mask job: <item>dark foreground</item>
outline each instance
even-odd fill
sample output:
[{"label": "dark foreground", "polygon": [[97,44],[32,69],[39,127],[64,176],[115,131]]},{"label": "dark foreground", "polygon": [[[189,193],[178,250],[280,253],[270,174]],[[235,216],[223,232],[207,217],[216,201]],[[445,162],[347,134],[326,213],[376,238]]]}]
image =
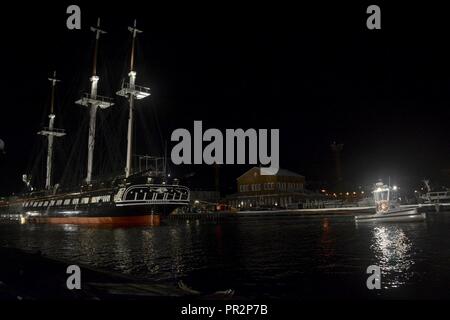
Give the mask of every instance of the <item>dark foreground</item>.
[{"label": "dark foreground", "polygon": [[203,294],[180,284],[167,284],[150,282],[137,278],[90,268],[86,266],[81,266],[82,284],[81,289],[68,290],[66,283],[67,279],[70,275],[66,273],[67,268],[71,263],[64,261],[60,261],[44,257],[40,251],[34,252],[28,252],[11,248],[0,248],[1,263],[0,268],[0,300],[116,300],[157,299],[163,297],[167,299],[215,299],[224,300],[232,297],[231,292],[217,292],[209,294]]}]

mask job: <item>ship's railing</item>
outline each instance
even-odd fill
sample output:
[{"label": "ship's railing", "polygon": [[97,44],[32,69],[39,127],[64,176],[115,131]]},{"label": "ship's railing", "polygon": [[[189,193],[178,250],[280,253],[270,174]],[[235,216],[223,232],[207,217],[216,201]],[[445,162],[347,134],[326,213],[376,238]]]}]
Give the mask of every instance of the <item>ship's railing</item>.
[{"label": "ship's railing", "polygon": [[190,199],[190,192],[188,188],[176,185],[154,185],[156,186],[140,185],[129,187],[121,196],[120,200],[115,202],[143,202],[150,203],[173,202],[188,202]]},{"label": "ship's railing", "polygon": [[59,133],[64,134],[65,132],[65,130],[63,129],[59,129],[55,128],[51,129],[48,127],[43,127],[43,131],[42,129],[43,132],[48,132]]},{"label": "ship's railing", "polygon": [[132,95],[136,97],[136,99],[141,99],[151,95],[150,88],[137,85],[131,86],[128,82],[124,82],[121,89],[116,94],[120,96],[125,96]]},{"label": "ship's railing", "polygon": [[76,103],[80,105],[87,106],[94,105],[104,109],[114,105],[113,101],[114,101],[112,98],[99,95],[93,96],[89,93],[83,93],[81,99],[76,101]]}]

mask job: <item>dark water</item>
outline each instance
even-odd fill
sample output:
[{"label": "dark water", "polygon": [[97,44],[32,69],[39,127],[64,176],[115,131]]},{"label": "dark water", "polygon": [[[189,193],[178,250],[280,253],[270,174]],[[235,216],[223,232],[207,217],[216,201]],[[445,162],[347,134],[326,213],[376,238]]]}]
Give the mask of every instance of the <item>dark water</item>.
[{"label": "dark water", "polygon": [[[207,292],[232,288],[241,297],[308,298],[450,298],[450,213],[429,214],[426,222],[355,225],[352,217],[315,218],[275,217],[242,218],[218,222],[194,221],[168,221],[157,227],[133,228],[100,228],[80,226],[0,224],[0,245],[28,249],[38,249],[50,257],[61,258],[109,270],[138,276],[150,280],[175,282],[181,279],[195,289]],[[382,290],[368,290],[366,286],[366,268],[370,265],[379,265],[382,271]]]}]

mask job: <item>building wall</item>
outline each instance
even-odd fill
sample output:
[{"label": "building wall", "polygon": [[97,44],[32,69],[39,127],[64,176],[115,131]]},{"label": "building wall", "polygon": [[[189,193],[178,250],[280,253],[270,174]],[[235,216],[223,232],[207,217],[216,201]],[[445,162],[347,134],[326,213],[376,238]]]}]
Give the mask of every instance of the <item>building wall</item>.
[{"label": "building wall", "polygon": [[305,178],[304,176],[292,174],[288,175],[260,175],[260,168],[253,168],[237,179],[238,193],[228,199],[229,204],[238,208],[265,207],[286,207],[301,202],[305,196],[304,192]]},{"label": "building wall", "polygon": [[254,195],[279,193],[288,192],[304,192],[305,177],[301,176],[290,176],[268,175],[260,175],[259,168],[253,168],[237,179],[238,193],[242,195]]}]

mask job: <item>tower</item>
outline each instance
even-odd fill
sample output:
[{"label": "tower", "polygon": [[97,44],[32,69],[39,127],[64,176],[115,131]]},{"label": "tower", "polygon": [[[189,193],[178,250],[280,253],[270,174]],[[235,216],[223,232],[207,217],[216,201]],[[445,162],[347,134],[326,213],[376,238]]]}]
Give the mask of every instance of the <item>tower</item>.
[{"label": "tower", "polygon": [[336,144],[336,142],[333,142],[330,146],[331,150],[333,153],[335,164],[335,169],[336,187],[337,191],[341,191],[343,179],[342,177],[341,158],[341,153],[343,149],[344,144]]}]

